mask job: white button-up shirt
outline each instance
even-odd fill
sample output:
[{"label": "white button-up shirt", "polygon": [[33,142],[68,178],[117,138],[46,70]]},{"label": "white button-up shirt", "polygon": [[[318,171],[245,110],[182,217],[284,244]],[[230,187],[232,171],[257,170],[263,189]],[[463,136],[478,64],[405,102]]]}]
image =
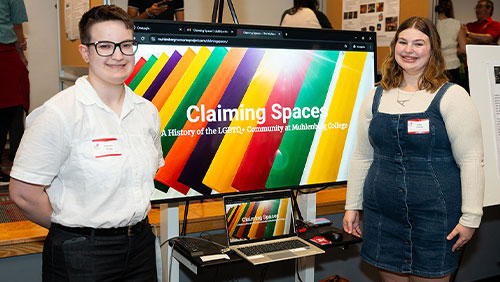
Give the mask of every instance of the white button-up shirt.
[{"label": "white button-up shirt", "polygon": [[150,210],[150,198],[154,189],[154,175],[163,162],[160,137],[161,127],[159,115],[155,106],[145,99],[136,95],[127,87],[120,117],[104,104],[86,78],[82,77],[77,80],[75,85],[57,94],[31,113],[27,118],[27,126],[11,172],[11,177],[29,183],[45,186],[53,209],[52,222],[72,227],[112,228],[132,225],[144,219]]}]

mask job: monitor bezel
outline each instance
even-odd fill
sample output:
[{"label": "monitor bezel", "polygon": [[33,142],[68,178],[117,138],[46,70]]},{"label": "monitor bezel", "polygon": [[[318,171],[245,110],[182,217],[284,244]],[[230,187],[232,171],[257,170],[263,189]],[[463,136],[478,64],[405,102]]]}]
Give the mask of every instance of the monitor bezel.
[{"label": "monitor bezel", "polygon": [[[166,28],[171,31],[163,33],[171,33],[175,30],[189,28],[234,29],[232,30],[244,29],[282,32],[283,36],[286,32],[288,40],[302,40],[314,42],[319,40],[323,41],[340,42],[346,41],[373,44],[373,50],[351,50],[347,49],[344,51],[352,51],[373,52],[374,58],[373,82],[376,82],[377,72],[377,55],[376,32],[353,31],[326,29],[313,29],[275,26],[215,23],[195,22],[183,22],[160,20],[136,20],[134,22],[134,29],[136,34],[141,32],[139,29],[149,26],[148,33],[161,33],[161,28]],[[321,187],[335,188],[339,188],[343,187],[347,184],[347,180],[292,186],[258,189],[246,191],[239,191],[228,193],[218,193],[207,195],[186,195],[178,197],[159,198],[150,200],[152,204],[174,203],[192,201],[197,201],[207,199],[221,199],[225,196],[230,196],[239,194],[258,193],[269,191],[292,190],[308,190]],[[165,43],[151,43],[149,38],[139,38],[134,35],[135,40],[139,41],[139,49],[141,44],[183,45],[186,46],[221,46],[219,45],[195,44],[187,44],[177,43],[173,44]],[[222,46],[235,47],[247,47],[238,45],[228,44]],[[282,47],[264,46],[259,48],[284,48]],[[167,193],[164,190],[157,188],[155,179],[155,188],[163,193]],[[305,49],[301,48],[286,47],[289,49]],[[317,50],[321,48],[308,48],[312,50]],[[179,33],[185,36],[190,36],[189,34]],[[201,34],[197,34],[192,37],[198,37]],[[229,36],[220,35],[221,38]],[[349,48],[353,47],[349,44]]]}]

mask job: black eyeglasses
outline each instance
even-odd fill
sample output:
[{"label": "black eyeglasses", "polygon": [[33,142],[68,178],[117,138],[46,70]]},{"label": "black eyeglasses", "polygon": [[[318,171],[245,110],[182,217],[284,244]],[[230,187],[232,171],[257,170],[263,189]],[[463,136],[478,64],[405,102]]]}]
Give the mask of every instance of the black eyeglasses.
[{"label": "black eyeglasses", "polygon": [[113,55],[117,47],[119,48],[123,55],[130,56],[134,55],[136,53],[138,46],[138,42],[134,40],[127,40],[117,43],[109,41],[99,41],[83,44],[88,46],[93,45],[98,55],[105,57],[108,57]]}]

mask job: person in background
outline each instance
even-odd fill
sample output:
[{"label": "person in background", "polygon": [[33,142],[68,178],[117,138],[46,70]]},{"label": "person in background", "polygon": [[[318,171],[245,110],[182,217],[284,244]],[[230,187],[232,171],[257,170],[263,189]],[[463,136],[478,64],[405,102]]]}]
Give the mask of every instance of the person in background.
[{"label": "person in background", "polygon": [[[500,22],[493,20],[491,16],[493,15],[494,6],[492,1],[488,0],[479,0],[474,8],[476,13],[477,21],[468,23],[466,25],[466,44],[485,45],[497,45],[500,35]],[[469,90],[468,75],[468,66],[465,60],[465,89],[470,92]]]},{"label": "person in background", "polygon": [[318,10],[319,4],[317,0],[294,0],[294,6],[284,12],[281,18],[280,25],[290,27],[315,28],[327,28],[332,29],[332,26],[327,17],[323,13]]},{"label": "person in background", "polygon": [[441,41],[441,46],[442,52],[446,65],[446,74],[450,82],[456,83],[464,87],[464,83],[461,78],[459,69],[461,64],[457,54],[465,54],[465,47],[466,43],[465,34],[465,29],[460,22],[454,18],[453,5],[451,0],[440,0],[438,5],[434,8],[438,15],[438,20],[436,25]]},{"label": "person in background", "polygon": [[[27,43],[25,38],[22,24],[28,21],[28,18],[23,0],[0,0],[0,82],[2,86],[0,102],[0,162],[2,164],[3,152],[7,142],[7,134],[9,134],[9,159],[11,162],[14,158],[22,136],[24,131],[24,115],[29,111],[29,80],[27,67],[28,63],[24,52],[27,48]],[[7,172],[0,170],[0,184],[8,184],[10,178]]]},{"label": "person in background", "polygon": [[497,45],[500,35],[500,22],[492,20],[493,9],[494,10],[493,2],[489,0],[479,0],[475,6],[475,10],[477,21],[466,24],[466,38],[467,44],[493,45]]},{"label": "person in background", "polygon": [[132,18],[143,19],[153,19],[174,20],[174,16],[176,21],[184,21],[184,0],[162,0],[164,1],[156,0],[128,0],[128,13]]},{"label": "person in background", "polygon": [[[364,260],[378,268],[384,281],[449,281],[451,273],[457,269],[459,251],[471,238],[481,222],[484,190],[483,147],[480,118],[468,94],[461,86],[448,83],[444,71],[445,65],[441,52],[439,35],[432,21],[421,17],[411,17],[400,25],[390,45],[390,52],[382,67],[382,79],[377,87],[368,93],[361,106],[358,122],[356,143],[350,164],[343,226],[346,232],[363,237],[361,255]],[[360,226],[360,210],[363,210],[363,231]]]},{"label": "person in background", "polygon": [[27,128],[22,140],[11,171],[10,196],[26,217],[35,223],[49,229],[44,245],[42,270],[44,282],[61,281],[138,281],[157,282],[155,255],[155,238],[147,217],[151,207],[150,199],[154,189],[154,175],[163,162],[160,138],[160,118],[155,106],[145,99],[135,94],[123,83],[133,70],[137,43],[133,39],[133,21],[126,12],[114,5],[94,7],[84,14],[79,23],[80,38],[82,43],[78,48],[83,59],[88,65],[89,74],[78,79],[74,85],[55,95],[27,117]]}]

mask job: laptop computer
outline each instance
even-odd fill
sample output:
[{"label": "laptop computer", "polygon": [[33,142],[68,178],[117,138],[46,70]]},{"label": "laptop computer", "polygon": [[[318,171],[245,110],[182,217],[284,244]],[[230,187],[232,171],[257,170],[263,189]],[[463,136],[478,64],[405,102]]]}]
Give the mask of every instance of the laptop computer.
[{"label": "laptop computer", "polygon": [[230,195],[223,197],[225,213],[227,238],[229,247],[242,257],[255,265],[277,261],[325,253],[324,251],[303,239],[297,235],[294,219],[292,205],[292,195],[290,190],[284,191],[277,191],[246,194]]}]

